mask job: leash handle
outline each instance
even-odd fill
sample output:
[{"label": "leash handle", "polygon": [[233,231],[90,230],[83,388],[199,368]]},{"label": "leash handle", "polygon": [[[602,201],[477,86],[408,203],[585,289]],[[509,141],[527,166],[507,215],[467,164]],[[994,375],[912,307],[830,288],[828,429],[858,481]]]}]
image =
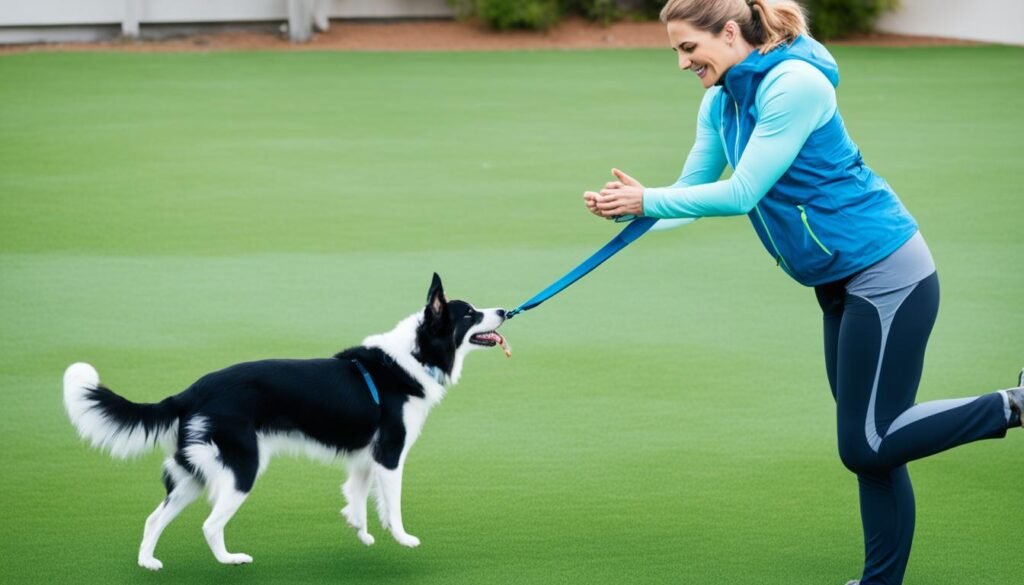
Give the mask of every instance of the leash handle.
[{"label": "leash handle", "polygon": [[506,314],[506,321],[523,312],[532,309],[564,290],[620,251],[648,231],[658,220],[650,217],[638,217],[627,224],[625,228],[603,247],[568,273],[548,287],[516,308]]}]

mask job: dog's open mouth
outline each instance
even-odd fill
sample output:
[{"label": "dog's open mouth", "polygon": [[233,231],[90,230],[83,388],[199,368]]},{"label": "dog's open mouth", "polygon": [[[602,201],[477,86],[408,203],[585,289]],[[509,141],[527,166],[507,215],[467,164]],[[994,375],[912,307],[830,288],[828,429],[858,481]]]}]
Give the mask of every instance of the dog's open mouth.
[{"label": "dog's open mouth", "polygon": [[504,337],[495,331],[490,331],[486,332],[474,334],[470,338],[470,342],[474,344],[489,347],[500,345],[504,351],[507,357],[511,357],[511,350]]},{"label": "dog's open mouth", "polygon": [[504,344],[504,340],[503,336],[495,331],[490,331],[488,332],[478,333],[471,336],[470,341],[475,344],[490,347],[500,344]]}]

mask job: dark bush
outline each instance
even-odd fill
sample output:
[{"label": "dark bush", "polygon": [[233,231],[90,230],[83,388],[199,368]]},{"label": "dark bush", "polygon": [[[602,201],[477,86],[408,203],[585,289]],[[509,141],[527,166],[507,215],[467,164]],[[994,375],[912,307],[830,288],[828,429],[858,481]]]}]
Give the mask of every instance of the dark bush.
[{"label": "dark bush", "polygon": [[[497,29],[511,29],[516,28],[543,30],[556,25],[564,14],[579,14],[590,20],[608,24],[626,15],[643,18],[657,18],[665,0],[447,0],[459,18],[479,17],[486,24]],[[821,40],[846,36],[851,34],[871,32],[878,17],[884,12],[897,6],[899,0],[797,0],[808,10],[813,35]]]},{"label": "dark bush", "polygon": [[557,24],[561,17],[560,0],[475,0],[475,13],[486,23],[497,30],[514,29],[524,29],[545,30]]},{"label": "dark bush", "polygon": [[883,12],[895,8],[898,0],[803,0],[803,4],[809,13],[812,33],[817,39],[828,39],[844,37],[852,34],[872,32],[877,19]]},{"label": "dark bush", "polygon": [[667,0],[629,0],[629,8],[633,14],[648,19],[657,19]]},{"label": "dark bush", "polygon": [[651,12],[644,8],[656,2],[660,11],[661,0],[447,0],[459,19],[478,17],[487,25],[500,30],[514,28],[536,29],[543,30],[555,25],[566,14],[577,14],[593,21],[609,24],[617,20],[627,11],[634,13]]},{"label": "dark bush", "polygon": [[[656,18],[667,0],[446,0],[459,18],[479,17],[488,26],[499,30],[514,29],[545,30],[555,26],[564,14],[579,14],[595,22],[607,25],[624,16],[647,18]],[[810,14],[812,35],[820,39],[832,39],[858,33],[870,33],[875,23],[884,11],[894,9],[900,0],[798,0]]]},{"label": "dark bush", "polygon": [[579,14],[591,21],[600,22],[606,25],[619,19],[622,15],[621,2],[614,0],[563,0],[563,12]]}]

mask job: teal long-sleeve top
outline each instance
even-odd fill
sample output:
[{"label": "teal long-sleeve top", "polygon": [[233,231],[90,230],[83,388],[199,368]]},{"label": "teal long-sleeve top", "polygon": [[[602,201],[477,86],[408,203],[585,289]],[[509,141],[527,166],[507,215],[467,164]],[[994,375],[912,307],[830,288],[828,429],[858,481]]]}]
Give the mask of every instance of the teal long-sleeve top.
[{"label": "teal long-sleeve top", "polygon": [[[757,123],[732,176],[724,180],[719,180],[727,163],[726,148],[736,150],[736,145],[728,145],[723,142],[721,113],[710,107],[721,88],[716,86],[706,90],[699,112],[695,143],[686,160],[679,179],[672,186],[644,189],[643,206],[645,216],[664,219],[743,215],[751,211],[793,163],[809,136],[832,118],[837,108],[835,89],[822,72],[807,62],[794,59],[784,61],[773,68],[758,87],[756,97]],[[660,224],[672,224],[663,220]]]}]

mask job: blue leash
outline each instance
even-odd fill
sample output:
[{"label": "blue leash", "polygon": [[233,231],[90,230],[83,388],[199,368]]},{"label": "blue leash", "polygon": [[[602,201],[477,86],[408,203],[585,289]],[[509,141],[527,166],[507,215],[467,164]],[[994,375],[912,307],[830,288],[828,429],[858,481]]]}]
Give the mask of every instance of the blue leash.
[{"label": "blue leash", "polygon": [[571,285],[644,234],[658,221],[654,218],[640,217],[633,220],[617,235],[603,247],[560,279],[507,314],[505,318],[510,319],[520,313],[536,307],[557,294]]}]

